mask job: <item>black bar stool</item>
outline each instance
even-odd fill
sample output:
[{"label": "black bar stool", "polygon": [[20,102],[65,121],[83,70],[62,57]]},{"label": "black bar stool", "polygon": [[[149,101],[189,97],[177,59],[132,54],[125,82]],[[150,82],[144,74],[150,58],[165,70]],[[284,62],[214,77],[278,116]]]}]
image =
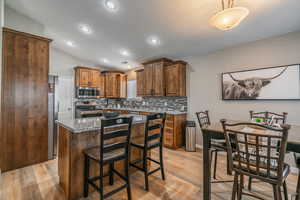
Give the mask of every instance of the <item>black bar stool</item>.
[{"label": "black bar stool", "polygon": [[[89,189],[89,185],[93,186],[100,194],[100,199],[102,200],[126,188],[127,188],[127,195],[129,200],[131,200],[131,193],[129,175],[130,139],[131,133],[132,117],[122,117],[124,118],[106,119],[101,121],[100,140],[100,146],[95,147],[87,149],[84,152],[85,159],[84,178],[84,197],[88,197]],[[113,186],[114,180],[113,178],[114,174],[116,174],[125,181],[125,184],[105,194],[103,191],[104,187],[103,182],[104,177],[109,176],[109,183]],[[89,170],[90,172],[90,161],[92,160],[96,162],[100,165],[100,175],[95,177],[90,177]],[[125,175],[123,175],[119,172],[114,169],[114,162],[119,161],[124,159],[124,167]],[[103,171],[104,165],[109,165],[109,171],[106,175]],[[99,187],[94,183],[99,180]]]},{"label": "black bar stool", "polygon": [[[165,180],[164,168],[163,161],[163,136],[165,120],[165,114],[159,113],[161,114],[157,114],[147,115],[147,119],[145,127],[145,137],[144,141],[138,144],[139,143],[131,143],[132,146],[143,150],[143,159],[130,163],[130,166],[137,168],[139,170],[144,172],[145,180],[145,188],[148,192],[149,188],[148,179],[148,176],[160,170],[161,171],[162,179]],[[160,160],[160,161],[155,160],[148,156],[148,152],[155,148],[159,148]],[[149,171],[148,166],[148,161],[151,161],[161,166],[156,169],[151,171]],[[142,163],[142,167],[138,166],[139,163]]]}]

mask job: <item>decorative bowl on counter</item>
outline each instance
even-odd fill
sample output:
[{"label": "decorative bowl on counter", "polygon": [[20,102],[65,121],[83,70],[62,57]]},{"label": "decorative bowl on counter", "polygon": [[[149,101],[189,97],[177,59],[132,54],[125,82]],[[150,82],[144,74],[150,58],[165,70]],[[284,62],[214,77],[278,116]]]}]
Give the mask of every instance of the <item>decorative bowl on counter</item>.
[{"label": "decorative bowl on counter", "polygon": [[104,112],[103,115],[105,118],[115,118],[119,116],[119,113],[115,112]]}]

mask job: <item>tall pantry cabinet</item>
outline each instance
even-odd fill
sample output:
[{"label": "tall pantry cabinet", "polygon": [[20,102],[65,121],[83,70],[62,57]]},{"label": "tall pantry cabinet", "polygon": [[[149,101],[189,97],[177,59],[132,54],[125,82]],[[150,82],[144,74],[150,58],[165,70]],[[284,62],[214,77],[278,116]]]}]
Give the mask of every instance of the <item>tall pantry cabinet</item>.
[{"label": "tall pantry cabinet", "polygon": [[49,45],[51,41],[49,39],[21,32],[6,28],[3,28],[3,52],[2,81],[1,109],[0,156],[0,167],[2,171],[7,171],[48,160],[48,82],[49,60]]}]

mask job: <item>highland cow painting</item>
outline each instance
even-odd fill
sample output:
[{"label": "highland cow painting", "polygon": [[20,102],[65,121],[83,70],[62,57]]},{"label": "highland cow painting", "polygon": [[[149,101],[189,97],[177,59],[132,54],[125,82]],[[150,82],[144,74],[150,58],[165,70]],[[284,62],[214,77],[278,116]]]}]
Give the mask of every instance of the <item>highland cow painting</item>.
[{"label": "highland cow painting", "polygon": [[223,100],[300,100],[300,64],[293,65],[276,67],[274,67],[243,71],[222,73],[222,96]]}]

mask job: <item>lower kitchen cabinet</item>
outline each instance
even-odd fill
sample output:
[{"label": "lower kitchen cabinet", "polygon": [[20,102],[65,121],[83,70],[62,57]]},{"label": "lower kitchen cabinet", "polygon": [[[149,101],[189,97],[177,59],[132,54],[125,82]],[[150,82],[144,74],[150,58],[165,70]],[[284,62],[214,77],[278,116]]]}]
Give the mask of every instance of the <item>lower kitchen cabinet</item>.
[{"label": "lower kitchen cabinet", "polygon": [[186,114],[182,114],[176,115],[167,114],[165,123],[164,134],[164,146],[168,148],[176,149],[182,147],[184,143],[184,129],[187,117]]}]

